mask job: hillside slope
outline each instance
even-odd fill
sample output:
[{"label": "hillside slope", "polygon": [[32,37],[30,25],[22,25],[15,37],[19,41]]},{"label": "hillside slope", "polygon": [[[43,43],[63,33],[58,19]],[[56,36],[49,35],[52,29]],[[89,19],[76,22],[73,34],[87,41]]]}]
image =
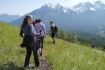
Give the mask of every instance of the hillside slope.
[{"label": "hillside slope", "polygon": [[[54,70],[104,70],[105,68],[105,53],[102,51],[85,46],[80,45],[73,43],[69,43],[65,41],[58,39],[57,38],[57,42],[54,46],[51,42],[51,38],[48,36],[47,36],[44,43],[44,54],[46,57],[48,61],[51,65],[53,69]],[[19,36],[19,29],[13,26],[7,24],[1,23],[0,24],[0,70],[23,70],[23,67],[22,69],[24,62],[25,55],[25,51],[24,47],[23,49],[19,47],[19,46],[22,41],[22,40]],[[32,61],[33,56],[31,59],[31,64],[33,64],[33,59]]]},{"label": "hillside slope", "polygon": [[46,56],[54,69],[55,70],[104,70],[105,68],[105,52],[104,52],[100,50],[94,49],[90,47],[80,45],[66,42],[61,40],[57,40],[58,43],[55,45],[49,45],[49,43],[47,43],[51,40],[45,40],[47,41],[45,45],[45,52],[47,56]]}]

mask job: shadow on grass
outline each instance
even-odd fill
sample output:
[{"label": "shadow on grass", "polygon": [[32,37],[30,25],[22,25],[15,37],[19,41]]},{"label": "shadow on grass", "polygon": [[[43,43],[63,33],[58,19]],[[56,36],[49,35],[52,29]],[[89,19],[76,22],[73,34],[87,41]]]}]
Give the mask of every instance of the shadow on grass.
[{"label": "shadow on grass", "polygon": [[12,62],[10,62],[6,64],[0,64],[0,70],[25,70],[21,67],[19,67]]}]

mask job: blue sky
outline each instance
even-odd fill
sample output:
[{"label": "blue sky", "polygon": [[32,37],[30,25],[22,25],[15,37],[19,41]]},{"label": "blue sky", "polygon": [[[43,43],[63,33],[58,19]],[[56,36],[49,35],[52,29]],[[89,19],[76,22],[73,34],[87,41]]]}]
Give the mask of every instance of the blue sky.
[{"label": "blue sky", "polygon": [[[32,11],[42,6],[43,4],[50,3],[54,4],[59,3],[64,6],[66,7],[70,7],[77,4],[81,2],[87,2],[85,1],[93,2],[98,0],[0,0],[0,14],[7,13],[7,14],[11,14],[15,15],[13,14],[18,15],[23,15]],[[105,0],[100,0],[104,2],[105,2]]]}]

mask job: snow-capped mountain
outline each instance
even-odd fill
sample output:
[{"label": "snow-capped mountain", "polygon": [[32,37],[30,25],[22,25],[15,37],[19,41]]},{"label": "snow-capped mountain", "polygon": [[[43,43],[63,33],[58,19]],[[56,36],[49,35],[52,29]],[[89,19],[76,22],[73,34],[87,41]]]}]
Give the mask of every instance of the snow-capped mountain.
[{"label": "snow-capped mountain", "polygon": [[52,9],[61,9],[65,12],[68,12],[69,8],[66,8],[59,4],[56,4],[54,5],[50,3],[48,4],[43,5],[43,7],[47,7],[46,6]]},{"label": "snow-capped mountain", "polygon": [[[81,3],[71,8],[66,8],[59,4],[53,6],[52,4],[46,4],[41,7],[40,8],[33,11],[27,14],[28,15],[33,15],[35,19],[36,18],[41,18],[48,28],[49,24],[49,21],[54,20],[57,25],[62,27],[66,30],[76,30],[89,32],[93,32],[98,33],[99,31],[99,27],[103,27],[102,28],[105,26],[105,4],[100,1],[95,2],[94,4],[89,2],[83,3]],[[26,15],[23,16],[17,20],[12,22],[12,23],[16,25],[20,25],[21,24],[23,19]],[[104,30],[104,29],[100,29],[103,30]]]},{"label": "snow-capped mountain", "polygon": [[93,4],[89,3],[91,2],[87,2],[85,3],[81,3],[73,7],[72,10],[78,13],[83,13],[87,11],[91,11],[90,10],[92,11],[92,9],[95,9]]},{"label": "snow-capped mountain", "polygon": [[81,3],[73,7],[72,6],[72,10],[78,13],[84,13],[88,11],[93,11],[93,12],[105,10],[105,4],[104,3],[100,1],[96,1],[95,3],[85,2],[86,3]]},{"label": "snow-capped mountain", "polygon": [[[55,20],[61,18],[61,15],[65,15],[65,13],[67,13],[71,12],[69,8],[64,8],[62,5],[58,4],[54,5],[54,6],[51,4],[44,4],[43,6],[38,9],[35,10],[27,14],[28,16],[29,14],[34,16],[36,18],[40,18],[44,20],[46,22],[50,21],[51,20]],[[20,25],[23,19],[26,15],[23,16],[17,20],[12,22],[12,23],[18,25],[19,23]]]},{"label": "snow-capped mountain", "polygon": [[95,8],[98,8],[105,9],[105,4],[103,2],[99,1],[98,0],[95,4]]}]

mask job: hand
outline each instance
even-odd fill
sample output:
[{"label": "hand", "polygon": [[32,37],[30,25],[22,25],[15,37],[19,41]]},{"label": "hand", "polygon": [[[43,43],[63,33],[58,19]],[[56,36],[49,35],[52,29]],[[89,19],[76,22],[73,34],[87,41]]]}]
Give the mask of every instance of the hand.
[{"label": "hand", "polygon": [[40,33],[36,33],[39,35],[40,35]]}]

